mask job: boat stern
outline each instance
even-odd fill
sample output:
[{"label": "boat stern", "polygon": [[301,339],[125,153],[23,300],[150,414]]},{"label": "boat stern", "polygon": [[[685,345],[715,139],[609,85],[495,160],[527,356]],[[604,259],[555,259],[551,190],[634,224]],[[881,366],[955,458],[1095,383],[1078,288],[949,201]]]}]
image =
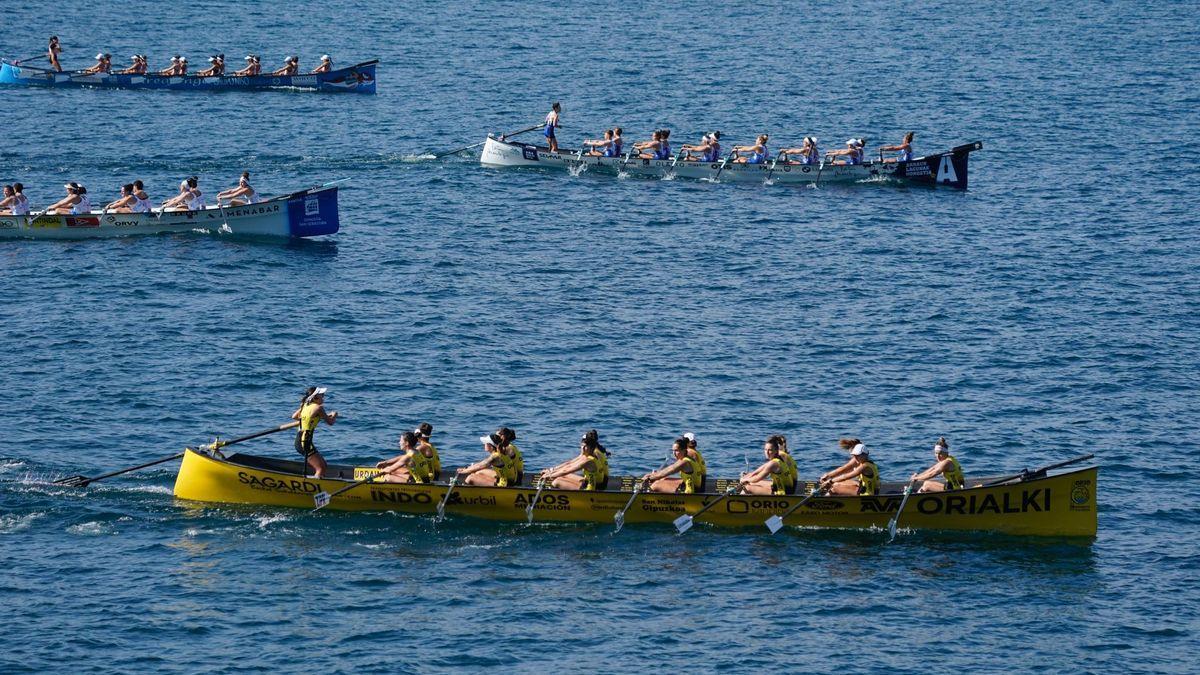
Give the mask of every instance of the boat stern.
[{"label": "boat stern", "polygon": [[479,163],[484,166],[503,167],[526,166],[536,166],[540,164],[536,147],[525,144],[502,141],[489,134],[482,151]]},{"label": "boat stern", "polygon": [[20,69],[3,60],[0,64],[0,84],[20,84]]},{"label": "boat stern", "polygon": [[969,153],[982,149],[982,142],[978,141],[956,147],[946,152],[915,158],[897,165],[894,177],[918,183],[934,185],[945,185],[964,190],[968,187]]}]

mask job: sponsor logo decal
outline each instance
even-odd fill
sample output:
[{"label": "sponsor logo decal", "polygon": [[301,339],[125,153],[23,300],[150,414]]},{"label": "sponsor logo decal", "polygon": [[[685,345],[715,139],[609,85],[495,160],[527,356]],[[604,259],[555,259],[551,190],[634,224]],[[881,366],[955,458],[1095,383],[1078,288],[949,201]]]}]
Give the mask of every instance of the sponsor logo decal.
[{"label": "sponsor logo decal", "polygon": [[304,209],[305,207],[305,216],[319,215],[319,202],[317,196],[313,195],[305,196]]},{"label": "sponsor logo decal", "polygon": [[830,511],[843,509],[844,505],[840,500],[814,498],[805,505],[805,508],[820,511]]},{"label": "sponsor logo decal", "polygon": [[1070,509],[1073,511],[1089,511],[1092,497],[1092,481],[1088,479],[1075,480],[1070,496]]},{"label": "sponsor logo decal", "polygon": [[319,491],[319,486],[311,481],[295,479],[282,480],[267,476],[260,477],[243,472],[238,472],[238,478],[239,482],[248,486],[252,489],[265,491],[307,494],[314,494]]},{"label": "sponsor logo decal", "polygon": [[17,224],[15,220],[0,219],[0,229],[13,229],[17,228]]},{"label": "sponsor logo decal", "polygon": [[905,175],[908,177],[928,177],[931,173],[929,164],[923,161],[919,161],[917,162],[909,162],[905,164]]},{"label": "sponsor logo decal", "polygon": [[69,228],[83,228],[100,227],[100,219],[95,217],[66,217],[66,226]]},{"label": "sponsor logo decal", "polygon": [[959,181],[950,155],[942,155],[936,179],[938,183],[948,182],[955,183]]},{"label": "sponsor logo decal", "polygon": [[919,512],[926,515],[935,515],[939,514],[956,515],[1011,514],[1033,512],[1051,512],[1051,491],[1048,487],[1031,490],[1023,490],[1019,496],[1012,492],[1006,492],[998,497],[991,493],[982,495],[974,494],[968,496],[951,494],[935,496],[923,496],[915,503]]},{"label": "sponsor logo decal", "polygon": [[371,489],[371,501],[404,504],[416,503],[419,504],[432,504],[432,499],[431,495],[425,492],[417,492],[413,493],[397,490],[393,490]]},{"label": "sponsor logo decal", "polygon": [[527,146],[523,146],[522,149],[523,159],[530,161],[539,161],[538,154],[536,148]]},{"label": "sponsor logo decal", "polygon": [[792,503],[785,499],[763,497],[759,499],[735,499],[727,500],[727,512],[733,514],[746,514],[752,511],[759,512],[768,512],[773,513],[787,509]]},{"label": "sponsor logo decal", "polygon": [[[568,495],[560,495],[544,494],[537,501],[534,510],[554,510],[567,511],[572,510]],[[514,508],[518,508],[525,509],[534,497],[528,497],[523,493],[517,494],[513,504]]]}]

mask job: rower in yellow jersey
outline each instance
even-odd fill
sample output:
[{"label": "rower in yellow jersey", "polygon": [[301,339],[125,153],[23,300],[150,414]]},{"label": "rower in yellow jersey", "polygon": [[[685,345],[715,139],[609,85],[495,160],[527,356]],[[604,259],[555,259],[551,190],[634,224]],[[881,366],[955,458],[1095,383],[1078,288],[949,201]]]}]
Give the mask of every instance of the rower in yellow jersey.
[{"label": "rower in yellow jersey", "polygon": [[699,470],[699,477],[697,483],[697,491],[703,492],[703,487],[707,478],[707,469],[705,460],[697,447],[696,435],[691,432],[686,432],[682,437],[687,440],[688,455],[697,463]]},{"label": "rower in yellow jersey", "polygon": [[[937,492],[962,489],[965,485],[965,480],[961,465],[950,453],[948,441],[944,437],[940,437],[933,448],[937,462],[922,473],[914,473],[911,477],[911,481],[922,481],[922,485],[917,492]],[[944,483],[932,479],[939,474],[945,479]]]},{"label": "rower in yellow jersey", "polygon": [[782,435],[776,435],[771,437],[776,440],[779,446],[781,460],[787,473],[787,494],[794,494],[799,483],[798,468],[794,459],[791,455],[787,443],[786,437]]},{"label": "rower in yellow jersey", "polygon": [[[691,494],[703,491],[700,463],[688,453],[688,438],[680,437],[673,442],[672,451],[675,461],[662,469],[646,474],[642,477],[642,481],[649,483],[649,488],[652,492]],[[679,478],[673,478],[674,474],[678,474]]]},{"label": "rower in yellow jersey", "polygon": [[460,468],[457,473],[462,479],[463,484],[484,487],[504,487],[516,484],[516,468],[515,463],[510,455],[502,450],[502,440],[496,433],[479,438],[487,457],[467,467]]},{"label": "rower in yellow jersey", "polygon": [[555,489],[592,491],[599,490],[606,490],[608,486],[608,451],[598,442],[598,432],[593,429],[584,434],[580,442],[580,454],[564,463],[543,471],[540,478],[550,481],[550,487]]},{"label": "rower in yellow jersey", "polygon": [[433,482],[441,479],[441,467],[440,454],[436,446],[431,443],[430,439],[433,429],[431,424],[423,422],[414,431],[419,438],[423,454],[430,460],[431,478],[427,481],[418,481],[421,482]]},{"label": "rower in yellow jersey", "polygon": [[431,445],[422,442],[418,432],[405,432],[400,439],[399,444],[402,454],[376,464],[376,468],[380,469],[383,476],[379,482],[406,483],[429,483],[435,480],[435,463],[440,471],[440,461]]},{"label": "rower in yellow jersey", "polygon": [[328,390],[324,387],[309,387],[298,409],[292,414],[291,419],[301,421],[295,441],[295,450],[305,457],[305,476],[309,467],[313,469],[315,478],[319,479],[323,478],[328,464],[315,446],[313,440],[317,425],[322,421],[329,425],[333,425],[338,417],[338,412],[327,413],[324,407],[325,395]]},{"label": "rower in yellow jersey", "polygon": [[740,479],[741,492],[745,494],[760,495],[779,495],[788,494],[789,484],[789,476],[786,466],[781,458],[780,444],[777,438],[773,436],[765,441],[763,450],[766,461],[756,469],[748,473],[743,473]]},{"label": "rower in yellow jersey", "polygon": [[515,479],[509,484],[514,485],[519,485],[523,483],[524,479],[524,465],[523,456],[520,450],[514,442],[517,437],[515,430],[507,427],[501,427],[493,434],[499,438],[501,442],[500,449],[510,458],[514,465],[515,469]]},{"label": "rower in yellow jersey", "polygon": [[842,439],[839,444],[844,448],[851,446],[850,459],[840,467],[821,476],[819,489],[827,490],[829,495],[842,496],[871,496],[879,493],[880,479],[878,467],[870,458],[866,446],[857,439]]}]

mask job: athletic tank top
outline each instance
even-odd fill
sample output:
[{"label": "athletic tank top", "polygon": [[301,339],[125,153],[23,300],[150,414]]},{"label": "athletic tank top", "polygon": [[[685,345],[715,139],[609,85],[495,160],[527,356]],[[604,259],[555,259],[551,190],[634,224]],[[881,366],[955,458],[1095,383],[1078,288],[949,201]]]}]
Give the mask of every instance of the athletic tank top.
[{"label": "athletic tank top", "polygon": [[749,163],[756,164],[765,163],[767,158],[768,153],[766,145],[762,145],[762,152],[753,152],[748,162]]},{"label": "athletic tank top", "polygon": [[[686,494],[693,494],[697,492],[697,487],[700,486],[701,475],[702,473],[696,460],[690,457],[684,457],[685,465],[680,473],[683,482],[681,483],[682,492]],[[690,474],[687,470],[690,469]]]},{"label": "athletic tank top", "polygon": [[606,453],[602,451],[596,450],[590,461],[594,466],[593,470],[589,471],[586,464],[583,470],[584,483],[583,490],[598,490],[608,478],[608,462]]},{"label": "athletic tank top", "polygon": [[859,494],[868,496],[878,494],[880,482],[878,468],[874,462],[868,460],[864,462],[863,472],[858,475],[859,490]]},{"label": "athletic tank top", "polygon": [[200,194],[195,189],[189,194],[191,195],[185,202],[188,210],[197,211],[205,208],[205,203],[202,194]]},{"label": "athletic tank top", "polygon": [[669,159],[671,155],[670,145],[668,141],[664,140],[660,141],[660,145],[657,153],[656,158],[662,160]]},{"label": "athletic tank top", "polygon": [[71,214],[73,215],[88,214],[91,210],[91,205],[90,201],[86,195],[79,195],[80,199],[71,209]]},{"label": "athletic tank top", "polygon": [[913,154],[911,150],[901,150],[898,157],[898,161],[902,161],[904,162],[911,161],[913,157]]},{"label": "athletic tank top", "polygon": [[788,480],[789,475],[781,454],[777,460],[777,466],[776,471],[771,473],[770,477],[772,485],[772,494],[778,495],[787,494],[790,487]]},{"label": "athletic tank top", "polygon": [[785,452],[781,452],[779,457],[787,474],[787,488],[792,488],[798,482],[798,469],[796,463],[789,453]]},{"label": "athletic tank top", "polygon": [[150,201],[147,199],[142,199],[134,195],[135,200],[130,210],[135,213],[151,212],[152,208]]},{"label": "athletic tank top", "polygon": [[317,426],[321,418],[316,413],[320,406],[318,403],[307,403],[302,406],[300,414],[300,431],[312,433]]},{"label": "athletic tank top", "polygon": [[946,483],[947,489],[952,490],[958,490],[963,488],[965,484],[965,480],[961,466],[954,456],[947,456],[951,464],[943,473]]},{"label": "athletic tank top", "polygon": [[612,146],[613,152],[612,156],[618,156],[622,154],[623,150],[623,141],[619,139],[614,139]]},{"label": "athletic tank top", "polygon": [[16,195],[16,200],[12,207],[13,215],[29,215],[29,203],[27,198],[21,192]]},{"label": "athletic tank top", "polygon": [[720,144],[713,141],[705,157],[705,162],[715,162],[720,160]]},{"label": "athletic tank top", "polygon": [[497,450],[490,455],[492,463],[492,467],[497,475],[497,486],[504,487],[516,484],[516,480],[517,474],[514,459],[501,450]]},{"label": "athletic tank top", "polygon": [[699,475],[706,475],[707,471],[706,463],[701,453],[697,450],[689,450],[689,453],[693,453],[696,455],[693,459],[699,470]]},{"label": "athletic tank top", "polygon": [[435,474],[433,467],[434,458],[426,456],[419,446],[412,451],[410,462],[410,473],[416,483],[428,483],[432,481]]}]

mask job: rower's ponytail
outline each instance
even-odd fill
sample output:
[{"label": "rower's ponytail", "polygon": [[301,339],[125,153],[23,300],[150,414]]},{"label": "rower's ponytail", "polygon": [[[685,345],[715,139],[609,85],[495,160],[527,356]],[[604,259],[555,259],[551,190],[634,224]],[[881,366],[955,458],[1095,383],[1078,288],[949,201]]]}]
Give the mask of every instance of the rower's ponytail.
[{"label": "rower's ponytail", "polygon": [[316,390],[316,386],[309,386],[306,390],[301,400],[300,405],[303,406],[307,404],[309,399]]},{"label": "rower's ponytail", "polygon": [[851,450],[857,445],[861,444],[860,440],[856,438],[844,438],[839,440],[839,445],[842,449],[847,450]]}]

